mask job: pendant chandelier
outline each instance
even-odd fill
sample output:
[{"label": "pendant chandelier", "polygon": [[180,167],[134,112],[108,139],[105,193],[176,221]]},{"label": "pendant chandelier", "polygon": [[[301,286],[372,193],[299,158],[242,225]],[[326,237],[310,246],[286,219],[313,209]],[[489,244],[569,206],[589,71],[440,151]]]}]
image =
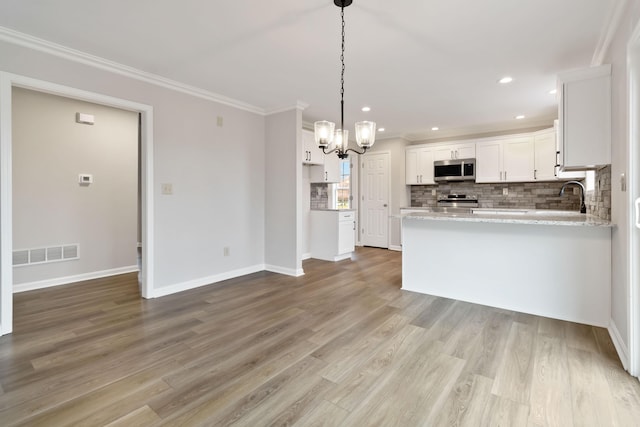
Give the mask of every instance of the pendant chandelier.
[{"label": "pendant chandelier", "polygon": [[358,154],[364,154],[368,149],[372,147],[375,141],[376,123],[369,121],[363,121],[355,123],[356,140],[357,144],[363,151],[358,151],[354,149],[348,148],[348,130],[344,129],[344,79],[345,65],[344,61],[345,41],[345,31],[344,8],[352,4],[352,0],[334,0],[334,4],[341,8],[342,33],[341,66],[341,86],[340,91],[341,101],[340,105],[341,113],[340,129],[335,129],[335,123],[327,121],[319,121],[314,123],[314,129],[315,141],[325,154],[330,154],[335,152],[339,158],[343,159],[348,157],[348,150]]}]

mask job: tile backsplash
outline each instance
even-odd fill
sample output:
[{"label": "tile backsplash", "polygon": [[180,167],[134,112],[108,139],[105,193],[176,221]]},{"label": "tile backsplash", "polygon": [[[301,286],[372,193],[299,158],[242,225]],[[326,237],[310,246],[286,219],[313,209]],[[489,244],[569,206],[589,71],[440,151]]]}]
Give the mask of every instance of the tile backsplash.
[{"label": "tile backsplash", "polygon": [[[565,210],[578,211],[580,207],[580,194],[574,194],[572,187],[568,187],[562,197],[558,195],[564,181],[552,182],[478,184],[471,182],[456,182],[427,186],[411,186],[411,207],[436,207],[438,196],[448,194],[465,194],[477,196],[481,208],[509,208]],[[610,166],[597,171],[595,190],[587,192],[585,199],[588,213],[610,221]],[[437,195],[432,195],[432,189],[436,189]],[[506,187],[508,195],[502,194]]]},{"label": "tile backsplash", "polygon": [[609,165],[596,171],[595,176],[594,191],[588,191],[585,199],[585,203],[587,207],[587,212],[602,219],[609,220],[611,219],[611,166]]},{"label": "tile backsplash", "polygon": [[328,209],[328,184],[324,183],[310,183],[310,209]]}]

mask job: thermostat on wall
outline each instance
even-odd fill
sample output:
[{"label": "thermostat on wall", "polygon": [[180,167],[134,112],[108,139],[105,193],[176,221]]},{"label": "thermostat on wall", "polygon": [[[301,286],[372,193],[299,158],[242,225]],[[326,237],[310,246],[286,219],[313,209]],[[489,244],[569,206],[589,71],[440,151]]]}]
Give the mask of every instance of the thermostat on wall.
[{"label": "thermostat on wall", "polygon": [[76,122],[80,124],[84,124],[93,125],[95,121],[94,115],[83,113],[77,112],[76,115]]},{"label": "thermostat on wall", "polygon": [[90,174],[79,174],[79,184],[84,185],[88,185],[93,183],[93,176]]}]

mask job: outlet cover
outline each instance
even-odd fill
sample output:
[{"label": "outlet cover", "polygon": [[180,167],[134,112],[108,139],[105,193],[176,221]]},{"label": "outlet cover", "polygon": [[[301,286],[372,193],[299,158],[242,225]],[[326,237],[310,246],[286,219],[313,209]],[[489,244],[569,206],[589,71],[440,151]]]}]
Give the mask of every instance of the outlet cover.
[{"label": "outlet cover", "polygon": [[436,196],[436,189],[432,189],[431,194],[432,196]]},{"label": "outlet cover", "polygon": [[172,183],[164,183],[162,184],[161,185],[161,193],[164,195],[172,195],[173,193]]},{"label": "outlet cover", "polygon": [[502,194],[506,196],[507,194],[508,196],[509,192],[508,188],[503,188],[503,192]]},{"label": "outlet cover", "polygon": [[223,250],[223,254],[226,258],[226,256],[230,256],[230,248],[228,247],[224,247]]}]

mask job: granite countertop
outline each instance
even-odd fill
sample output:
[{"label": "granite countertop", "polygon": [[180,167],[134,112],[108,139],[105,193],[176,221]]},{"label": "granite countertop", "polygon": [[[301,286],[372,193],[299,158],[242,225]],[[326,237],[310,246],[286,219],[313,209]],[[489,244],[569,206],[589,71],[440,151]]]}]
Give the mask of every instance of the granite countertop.
[{"label": "granite countertop", "polygon": [[314,211],[332,211],[349,212],[353,212],[356,210],[354,209],[340,209],[322,208],[312,208],[309,210]]},{"label": "granite countertop", "polygon": [[571,211],[537,210],[517,209],[481,208],[475,208],[459,212],[434,212],[428,208],[419,209],[422,211],[401,215],[395,217],[423,220],[448,221],[527,224],[575,226],[606,227],[612,227],[613,225],[610,221],[604,220],[593,216]]}]

